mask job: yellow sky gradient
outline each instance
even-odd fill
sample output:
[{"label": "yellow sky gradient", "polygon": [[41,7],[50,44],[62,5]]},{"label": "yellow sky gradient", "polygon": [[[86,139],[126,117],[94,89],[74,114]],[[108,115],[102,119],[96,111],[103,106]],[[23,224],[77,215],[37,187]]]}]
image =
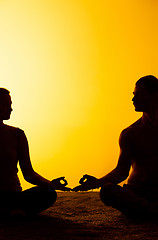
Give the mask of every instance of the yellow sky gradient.
[{"label": "yellow sky gradient", "polygon": [[[158,5],[156,0],[109,1],[103,0],[66,0],[29,0],[25,1],[17,0],[0,0],[0,87],[4,87],[10,90],[13,102],[13,112],[10,119],[6,123],[23,129],[28,137],[31,159],[35,170],[50,180],[60,176],[66,176],[70,187],[75,186],[82,175],[86,173],[91,174],[97,177],[102,177],[116,165],[119,152],[118,140],[121,130],[129,125],[140,117],[141,113],[135,113],[131,100],[135,82],[142,76],[149,74],[158,75],[157,61],[158,51],[157,43],[158,39]],[[23,181],[20,173],[22,185],[24,189],[30,186]]]}]

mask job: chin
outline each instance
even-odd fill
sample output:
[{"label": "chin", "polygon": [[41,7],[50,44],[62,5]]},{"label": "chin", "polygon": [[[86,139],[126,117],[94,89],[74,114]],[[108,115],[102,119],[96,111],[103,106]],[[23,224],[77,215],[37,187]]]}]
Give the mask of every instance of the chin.
[{"label": "chin", "polygon": [[144,112],[142,110],[138,109],[135,108],[135,111],[138,112]]},{"label": "chin", "polygon": [[9,120],[10,119],[10,115],[8,116],[9,115],[5,116],[4,116],[3,120]]},{"label": "chin", "polygon": [[141,108],[135,107],[135,111],[138,112],[143,112],[143,110]]}]

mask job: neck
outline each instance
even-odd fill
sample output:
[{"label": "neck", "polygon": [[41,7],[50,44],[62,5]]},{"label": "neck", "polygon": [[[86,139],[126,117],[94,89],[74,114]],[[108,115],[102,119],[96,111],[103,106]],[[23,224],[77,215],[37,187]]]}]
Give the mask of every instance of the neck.
[{"label": "neck", "polygon": [[142,120],[143,118],[144,123],[147,123],[151,125],[152,126],[158,126],[158,109],[153,110],[155,111],[143,112]]}]

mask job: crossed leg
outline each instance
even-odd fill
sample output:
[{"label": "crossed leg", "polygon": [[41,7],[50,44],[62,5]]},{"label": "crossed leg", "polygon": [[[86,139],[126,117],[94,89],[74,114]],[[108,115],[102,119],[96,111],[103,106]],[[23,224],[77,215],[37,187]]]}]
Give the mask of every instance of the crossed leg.
[{"label": "crossed leg", "polygon": [[110,206],[119,210],[124,214],[129,217],[140,218],[157,216],[158,218],[158,201],[150,201],[142,196],[136,193],[135,192],[115,184],[106,184],[105,186],[101,188],[100,195],[100,197],[104,204]]},{"label": "crossed leg", "polygon": [[9,212],[11,212],[15,210],[21,210],[27,215],[33,215],[41,212],[52,206],[56,200],[57,196],[56,191],[52,188],[46,188],[40,187],[36,186],[38,187],[34,187],[21,192],[15,192],[11,193],[1,192],[1,197],[0,204],[1,202],[1,207]]}]

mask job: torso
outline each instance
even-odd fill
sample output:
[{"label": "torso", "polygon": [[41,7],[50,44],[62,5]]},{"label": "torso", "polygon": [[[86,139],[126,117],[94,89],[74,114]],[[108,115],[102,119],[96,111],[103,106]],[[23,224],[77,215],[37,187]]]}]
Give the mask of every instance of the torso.
[{"label": "torso", "polygon": [[17,174],[18,153],[18,128],[15,128],[10,126],[4,125],[4,126],[0,128],[0,190],[11,191],[19,191],[22,189],[21,188]]},{"label": "torso", "polygon": [[129,177],[128,181],[130,184],[143,185],[157,185],[158,187],[158,127],[152,127],[149,125],[145,125],[142,120],[143,119],[139,119],[136,123],[132,124],[128,129],[129,135],[131,139],[132,149],[132,171]]}]

